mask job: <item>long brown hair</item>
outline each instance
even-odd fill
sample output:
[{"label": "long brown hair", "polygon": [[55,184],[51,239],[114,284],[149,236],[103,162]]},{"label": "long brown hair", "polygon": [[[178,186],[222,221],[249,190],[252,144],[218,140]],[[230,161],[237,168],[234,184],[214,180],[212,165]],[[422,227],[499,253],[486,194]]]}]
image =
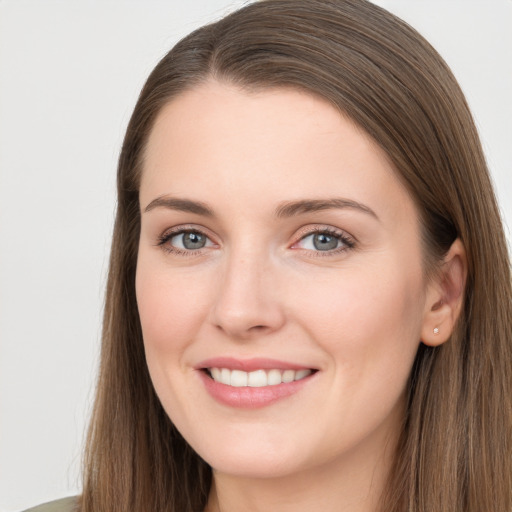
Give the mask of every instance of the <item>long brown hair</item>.
[{"label": "long brown hair", "polygon": [[417,206],[422,222],[427,271],[431,272],[457,236],[462,241],[468,257],[468,276],[462,313],[450,341],[434,349],[421,344],[410,376],[407,412],[393,467],[382,501],[382,510],[402,512],[510,512],[512,508],[512,355],[511,351],[512,301],[510,264],[500,217],[477,132],[463,94],[448,67],[434,49],[410,26],[366,0],[269,0],[253,3],[213,24],[201,28],[183,39],[160,61],[145,84],[129,124],[119,160],[118,175],[118,206],[112,247],[105,310],[100,375],[85,457],[84,486],[81,502],[82,512],[199,512],[204,510],[211,482],[211,470],[185,442],[163,410],[152,387],[145,360],[134,287],[140,220],[138,192],[146,142],[159,110],[176,95],[212,77],[249,89],[292,86],[325,98],[360,125],[385,150]]}]

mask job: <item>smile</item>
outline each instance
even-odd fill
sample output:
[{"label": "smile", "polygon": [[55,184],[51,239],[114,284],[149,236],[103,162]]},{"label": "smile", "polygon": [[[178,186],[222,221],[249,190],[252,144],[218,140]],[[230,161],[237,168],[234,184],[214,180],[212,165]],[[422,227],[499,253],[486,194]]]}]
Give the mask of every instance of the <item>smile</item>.
[{"label": "smile", "polygon": [[312,386],[320,373],[319,369],[306,366],[301,363],[265,358],[240,359],[229,357],[215,357],[204,360],[195,366],[195,370],[208,394],[218,402],[231,408],[254,409],[265,407],[292,396],[300,393],[303,388]]},{"label": "smile", "polygon": [[213,367],[206,370],[213,380],[218,383],[233,387],[250,387],[255,388],[271,386],[302,380],[312,374],[314,370],[308,369],[302,369],[298,370],[288,369],[284,370],[276,369],[271,369],[267,370],[261,369],[249,372],[241,370],[232,370],[228,368],[221,368]]}]

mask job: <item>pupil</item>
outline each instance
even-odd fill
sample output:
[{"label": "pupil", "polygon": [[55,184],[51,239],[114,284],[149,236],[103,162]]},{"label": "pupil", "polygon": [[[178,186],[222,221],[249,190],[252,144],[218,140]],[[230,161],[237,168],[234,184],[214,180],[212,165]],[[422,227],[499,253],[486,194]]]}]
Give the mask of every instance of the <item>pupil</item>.
[{"label": "pupil", "polygon": [[325,234],[315,234],[313,240],[313,242],[315,249],[323,251],[329,250],[336,249],[338,244],[338,239],[332,236]]},{"label": "pupil", "polygon": [[199,233],[191,232],[183,234],[183,244],[185,248],[190,249],[199,249],[204,247],[206,242],[205,236]]}]

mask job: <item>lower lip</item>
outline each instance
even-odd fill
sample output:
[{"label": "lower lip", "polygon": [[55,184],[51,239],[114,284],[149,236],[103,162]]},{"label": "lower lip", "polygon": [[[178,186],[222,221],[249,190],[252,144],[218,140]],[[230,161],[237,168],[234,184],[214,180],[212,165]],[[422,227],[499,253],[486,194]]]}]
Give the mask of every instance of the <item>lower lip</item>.
[{"label": "lower lip", "polygon": [[283,383],[271,386],[257,387],[235,387],[223,384],[215,381],[205,372],[201,370],[199,374],[207,390],[214,399],[223,404],[234,408],[253,409],[261,408],[272,404],[295,394],[301,390],[314,376],[316,372],[300,380],[287,383]]}]

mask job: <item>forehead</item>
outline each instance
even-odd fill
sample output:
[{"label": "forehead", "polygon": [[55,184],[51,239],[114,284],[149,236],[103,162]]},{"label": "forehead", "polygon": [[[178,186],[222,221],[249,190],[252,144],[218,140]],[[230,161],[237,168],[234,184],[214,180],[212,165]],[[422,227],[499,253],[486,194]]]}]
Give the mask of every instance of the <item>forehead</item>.
[{"label": "forehead", "polygon": [[255,204],[261,204],[261,198],[277,201],[308,197],[347,196],[358,201],[371,203],[383,212],[394,214],[397,206],[406,206],[407,215],[415,214],[411,199],[397,178],[393,167],[384,151],[357,125],[326,101],[311,94],[292,89],[282,88],[248,92],[231,85],[211,81],[183,93],[168,103],[159,114],[150,135],[146,149],[141,187],[141,203],[148,202],[158,194],[189,195],[192,191],[199,199],[249,203],[254,195]]}]

